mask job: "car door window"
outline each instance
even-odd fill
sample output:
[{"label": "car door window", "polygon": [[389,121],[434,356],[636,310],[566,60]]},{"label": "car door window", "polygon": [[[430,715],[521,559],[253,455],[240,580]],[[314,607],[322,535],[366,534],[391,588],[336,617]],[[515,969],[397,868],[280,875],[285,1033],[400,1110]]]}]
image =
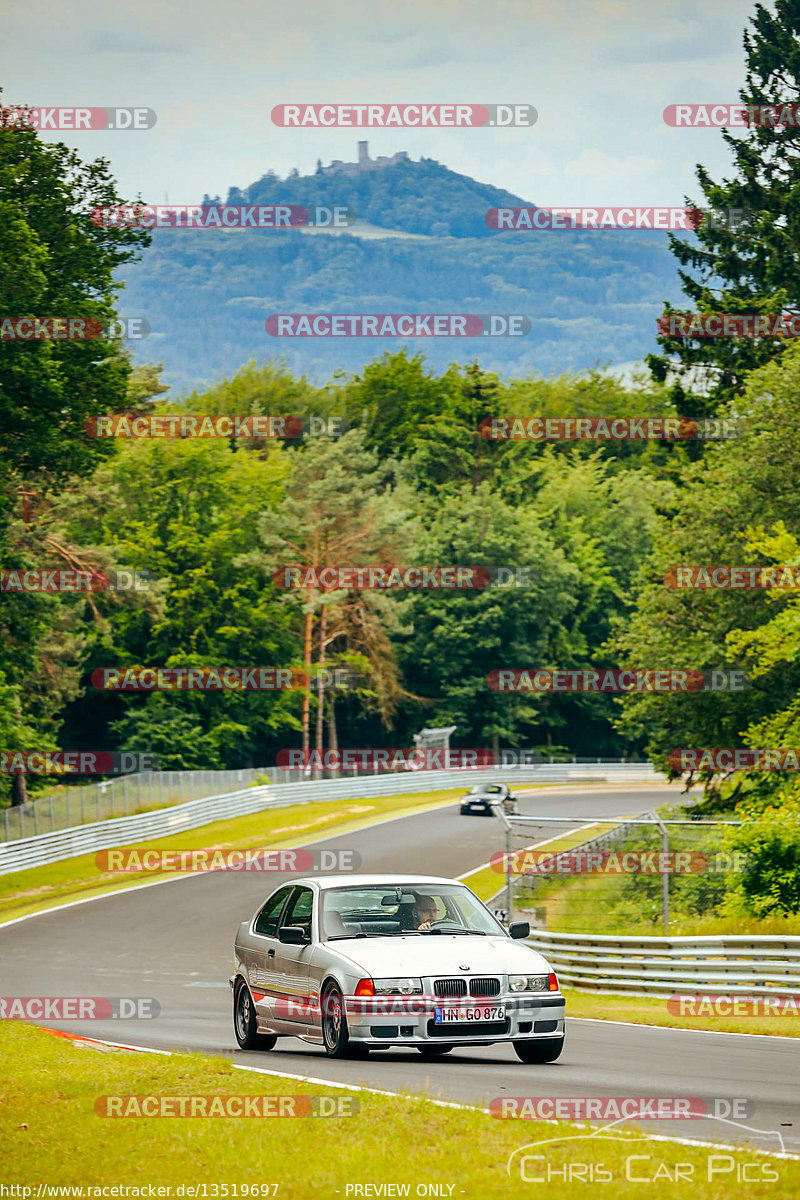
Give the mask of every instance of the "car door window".
[{"label": "car door window", "polygon": [[254,927],[254,932],[265,936],[276,937],[279,917],[285,902],[292,889],[291,886],[285,886],[277,891],[267,902],[257,917]]},{"label": "car door window", "polygon": [[303,928],[306,934],[310,939],[314,895],[312,889],[305,887],[297,887],[288,905],[281,922],[281,926],[298,926]]}]

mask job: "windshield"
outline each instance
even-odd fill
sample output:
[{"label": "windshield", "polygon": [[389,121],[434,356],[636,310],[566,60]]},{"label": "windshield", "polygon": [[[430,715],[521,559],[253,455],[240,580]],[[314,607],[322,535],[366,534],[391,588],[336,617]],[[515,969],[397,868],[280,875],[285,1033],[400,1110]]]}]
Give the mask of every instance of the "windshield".
[{"label": "windshield", "polygon": [[438,885],[383,884],[326,890],[323,894],[321,918],[322,940],[329,940],[360,937],[462,935],[504,935],[505,931],[480,902],[466,887],[456,884]]}]

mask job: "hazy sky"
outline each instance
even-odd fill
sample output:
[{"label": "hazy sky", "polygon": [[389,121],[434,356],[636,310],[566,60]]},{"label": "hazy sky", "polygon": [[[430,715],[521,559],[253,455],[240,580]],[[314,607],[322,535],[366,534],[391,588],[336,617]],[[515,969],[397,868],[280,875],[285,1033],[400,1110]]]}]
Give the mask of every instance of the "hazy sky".
[{"label": "hazy sky", "polygon": [[[431,156],[457,171],[509,189],[540,205],[680,203],[686,193],[697,199],[693,170],[700,160],[716,174],[728,171],[729,158],[718,129],[671,129],[662,122],[667,103],[736,102],[743,77],[742,31],[754,7],[752,0],[560,0],[402,0],[277,3],[273,0],[195,0],[190,4],[142,0],[126,7],[88,0],[32,0],[13,6],[6,0],[0,49],[0,78],[7,102],[40,105],[139,105],[156,109],[159,121],[152,131],[60,133],[84,157],[107,156],[126,198],[141,193],[147,202],[187,203],[255,181],[270,167],[283,176],[295,165],[303,174],[314,170],[317,158],[354,160],[358,138],[368,138],[372,156],[407,149],[412,157]],[[532,103],[540,113],[537,125],[527,129],[286,130],[272,126],[269,112],[278,102],[393,102]]]}]

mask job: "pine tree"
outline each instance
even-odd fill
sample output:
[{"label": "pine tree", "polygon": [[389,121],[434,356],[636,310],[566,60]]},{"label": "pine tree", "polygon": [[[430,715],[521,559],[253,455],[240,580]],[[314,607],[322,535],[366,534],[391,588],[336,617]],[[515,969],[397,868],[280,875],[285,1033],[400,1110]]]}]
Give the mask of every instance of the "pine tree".
[{"label": "pine tree", "polygon": [[[769,314],[800,311],[800,39],[800,0],[776,0],[774,13],[759,3],[743,38],[747,64],[746,83],[739,95],[744,106],[792,106],[784,112],[784,125],[769,126],[760,114],[750,115],[745,133],[733,134],[724,128],[722,136],[732,152],[736,174],[716,184],[701,164],[695,171],[706,202],[700,209],[713,218],[704,220],[689,241],[670,236],[671,248],[680,265],[679,275],[692,312]],[[782,355],[787,343],[783,337],[683,337],[664,333],[658,340],[666,353],[647,357],[653,376],[661,383],[674,371],[673,398],[681,415],[692,416],[704,410],[711,413],[743,391],[745,372]],[[677,311],[667,306],[665,313]]]}]

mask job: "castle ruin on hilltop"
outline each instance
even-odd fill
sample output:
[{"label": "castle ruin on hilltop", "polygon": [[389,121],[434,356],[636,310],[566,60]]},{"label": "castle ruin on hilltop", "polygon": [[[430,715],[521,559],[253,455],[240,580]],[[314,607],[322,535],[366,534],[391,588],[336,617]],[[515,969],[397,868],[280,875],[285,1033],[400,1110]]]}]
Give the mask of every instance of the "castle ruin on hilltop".
[{"label": "castle ruin on hilltop", "polygon": [[401,161],[410,159],[406,150],[399,151],[391,156],[379,156],[375,159],[370,159],[368,152],[368,144],[366,140],[358,141],[358,158],[356,162],[344,162],[340,160],[333,160],[328,167],[319,168],[318,173],[325,175],[338,174],[353,175],[393,165]]}]

